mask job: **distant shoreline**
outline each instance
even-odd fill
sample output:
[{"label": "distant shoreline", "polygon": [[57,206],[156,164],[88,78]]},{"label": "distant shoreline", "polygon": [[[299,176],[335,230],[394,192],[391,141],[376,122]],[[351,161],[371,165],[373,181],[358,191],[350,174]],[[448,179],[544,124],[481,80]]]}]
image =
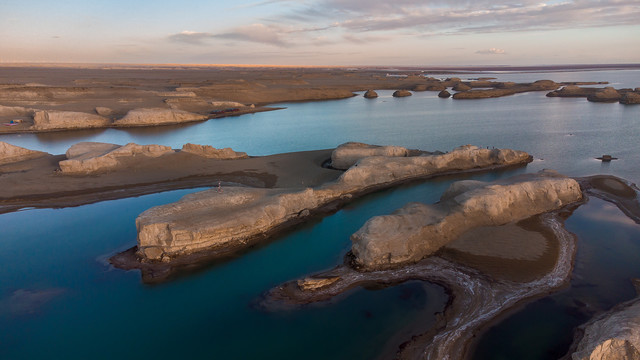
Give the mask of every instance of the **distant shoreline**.
[{"label": "distant shoreline", "polygon": [[287,65],[265,64],[185,64],[169,63],[165,64],[141,63],[67,63],[45,62],[40,63],[32,62],[0,62],[0,68],[43,68],[108,69],[157,69],[174,70],[203,68],[238,69],[344,69],[378,71],[421,71],[446,74],[451,73],[498,73],[509,72],[513,73],[528,72],[562,72],[585,71],[614,70],[640,70],[640,63],[602,64],[568,64],[546,65],[466,65],[462,66],[434,65],[426,65],[422,66],[416,65]]}]

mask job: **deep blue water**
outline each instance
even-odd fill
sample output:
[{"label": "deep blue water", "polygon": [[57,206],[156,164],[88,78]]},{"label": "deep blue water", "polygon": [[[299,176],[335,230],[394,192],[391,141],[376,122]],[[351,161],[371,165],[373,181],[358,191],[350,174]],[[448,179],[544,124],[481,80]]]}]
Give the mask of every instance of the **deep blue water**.
[{"label": "deep blue water", "polygon": [[[254,306],[263,292],[282,282],[336,266],[350,247],[349,237],[372,216],[389,213],[410,201],[435,202],[454,177],[409,185],[366,196],[334,214],[316,219],[242,256],[161,285],[142,285],[139,273],[111,269],[104,261],[109,255],[135,245],[135,217],[152,206],[171,202],[196,189],[175,191],[64,209],[31,209],[0,216],[0,359],[55,358],[174,358],[253,358],[368,359],[394,348],[414,331],[427,329],[435,312],[441,311],[447,299],[441,287],[416,281],[384,289],[356,289],[332,302],[284,311],[267,312]],[[496,99],[460,101],[438,99],[433,92],[416,93],[410,98],[394,99],[389,91],[380,91],[381,98],[369,101],[360,97],[337,101],[283,104],[285,110],[213,120],[196,124],[153,129],[105,130],[2,136],[0,141],[60,154],[77,141],[156,143],[178,148],[187,142],[229,147],[256,155],[334,147],[346,141],[401,145],[429,150],[447,150],[463,144],[516,148],[530,152],[537,159],[523,169],[472,176],[483,181],[551,167],[573,176],[604,173],[617,175],[638,183],[640,179],[638,144],[640,132],[640,106],[589,103],[584,99],[545,98],[544,93],[531,93]],[[572,289],[536,302],[492,330],[515,344],[533,333],[539,353],[518,344],[515,351],[535,354],[529,358],[544,359],[558,347],[557,336],[570,336],[571,328],[585,319],[581,312],[575,313],[575,300],[601,310],[634,295],[627,279],[637,275],[638,225],[628,223],[618,210],[596,200],[579,209],[566,224],[581,239]],[[625,87],[640,87],[640,72],[636,71],[538,74],[499,74],[501,80],[527,81],[548,78],[559,81],[611,80]],[[621,158],[606,166],[593,158],[605,153]],[[524,320],[550,318],[532,327]],[[517,354],[493,348],[496,354]],[[555,316],[539,316],[541,310]]]}]

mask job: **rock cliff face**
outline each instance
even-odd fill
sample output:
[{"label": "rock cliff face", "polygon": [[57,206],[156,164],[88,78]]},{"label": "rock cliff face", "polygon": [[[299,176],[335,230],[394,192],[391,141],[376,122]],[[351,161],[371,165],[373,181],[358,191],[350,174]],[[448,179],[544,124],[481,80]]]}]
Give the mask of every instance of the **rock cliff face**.
[{"label": "rock cliff face", "polygon": [[191,153],[200,156],[208,158],[221,159],[237,159],[248,158],[248,155],[244,152],[238,152],[234,151],[230,148],[217,149],[211,146],[207,145],[200,145],[188,143],[182,146],[181,151]]},{"label": "rock cliff face", "polygon": [[583,332],[583,336],[576,348],[569,359],[574,360],[640,360],[640,298],[636,298],[615,308],[612,310],[593,319],[579,328]]},{"label": "rock cliff face", "polygon": [[80,112],[64,111],[48,110],[46,111],[36,111],[34,115],[34,124],[32,128],[34,130],[60,130],[69,129],[92,128],[99,128],[111,126],[111,120],[98,115]]},{"label": "rock cliff face", "polygon": [[124,117],[115,121],[113,125],[120,126],[143,126],[154,125],[173,124],[180,123],[203,120],[207,118],[207,116],[180,110],[160,108],[142,108],[138,109],[130,110]]},{"label": "rock cliff face", "polygon": [[42,156],[46,155],[46,153],[32,150],[20,147],[3,142],[0,141],[0,165],[10,163],[31,159]]},{"label": "rock cliff face", "polygon": [[363,158],[371,156],[400,157],[407,157],[409,152],[406,148],[397,146],[380,146],[354,142],[349,142],[339,146],[332,152],[331,161],[331,165],[333,168],[345,170],[354,165],[358,161]]},{"label": "rock cliff face", "polygon": [[132,143],[122,146],[113,144],[84,142],[73,145],[66,153],[67,159],[59,162],[60,168],[64,174],[88,174],[112,170],[122,165],[123,162],[136,156],[140,156],[152,158],[175,152],[170,147],[158,145],[140,145]]},{"label": "rock cliff face", "polygon": [[315,210],[331,202],[350,198],[355,194],[402,181],[451,171],[521,164],[531,160],[527,153],[510,150],[488,150],[466,145],[447,154],[404,157],[371,156],[361,159],[336,181],[315,189],[296,190],[237,188],[224,188],[221,193],[214,189],[188,195],[176,203],[153,208],[140,215],[136,222],[138,230],[138,255],[145,261],[170,261],[175,257],[204,250],[219,249],[236,249],[246,247],[254,240],[290,221],[309,216]]},{"label": "rock cliff face", "polygon": [[503,183],[490,184],[474,181],[465,181],[454,183],[445,193],[438,204],[432,205],[417,203],[408,204],[391,215],[374,217],[367,222],[359,231],[352,235],[352,252],[354,256],[354,265],[366,270],[375,270],[418,261],[430,255],[468,230],[476,227],[501,225],[553,210],[580,200],[582,196],[580,187],[575,180],[561,176],[553,172],[544,172],[540,174],[517,177]]}]

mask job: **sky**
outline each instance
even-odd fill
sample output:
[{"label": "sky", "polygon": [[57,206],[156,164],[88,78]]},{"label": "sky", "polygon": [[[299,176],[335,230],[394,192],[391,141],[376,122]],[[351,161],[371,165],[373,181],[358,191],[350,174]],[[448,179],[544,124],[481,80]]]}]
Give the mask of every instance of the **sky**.
[{"label": "sky", "polygon": [[408,0],[240,0],[233,1],[205,0],[169,1],[165,0],[0,0],[0,62],[135,63],[318,65],[356,66],[367,65],[427,66],[591,64],[602,63],[640,63],[640,0],[522,0],[518,1]]}]

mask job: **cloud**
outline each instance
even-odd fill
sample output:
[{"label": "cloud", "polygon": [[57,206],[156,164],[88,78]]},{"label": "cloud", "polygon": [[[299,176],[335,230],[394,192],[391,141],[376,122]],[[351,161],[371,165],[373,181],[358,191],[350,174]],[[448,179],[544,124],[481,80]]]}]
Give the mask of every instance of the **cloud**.
[{"label": "cloud", "polygon": [[476,54],[491,55],[502,55],[506,54],[506,53],[504,49],[494,48],[490,48],[488,49],[480,50],[476,51]]},{"label": "cloud", "polygon": [[286,30],[274,25],[265,25],[260,23],[236,28],[226,33],[216,34],[212,37],[240,41],[244,41],[260,43],[284,47],[289,45],[288,41],[283,39],[283,34],[288,32]]},{"label": "cloud", "polygon": [[384,36],[372,36],[356,35],[347,33],[343,35],[343,39],[353,43],[360,44],[383,42],[388,40],[391,38]]},{"label": "cloud", "polygon": [[640,17],[640,3],[636,0],[569,0],[561,2],[554,1],[522,0],[517,2],[480,0],[471,2],[464,0],[397,0],[393,1],[383,0],[318,0],[304,2],[293,11],[279,16],[273,19],[274,23],[299,22],[311,23],[336,22],[336,26],[346,31],[359,32],[410,30],[444,35],[483,32],[504,32],[565,29],[628,25],[637,25]]},{"label": "cloud", "polygon": [[169,40],[175,42],[193,44],[200,45],[205,43],[205,40],[210,39],[214,37],[214,35],[209,33],[203,32],[198,32],[185,30],[179,33],[170,35],[168,37]]}]

